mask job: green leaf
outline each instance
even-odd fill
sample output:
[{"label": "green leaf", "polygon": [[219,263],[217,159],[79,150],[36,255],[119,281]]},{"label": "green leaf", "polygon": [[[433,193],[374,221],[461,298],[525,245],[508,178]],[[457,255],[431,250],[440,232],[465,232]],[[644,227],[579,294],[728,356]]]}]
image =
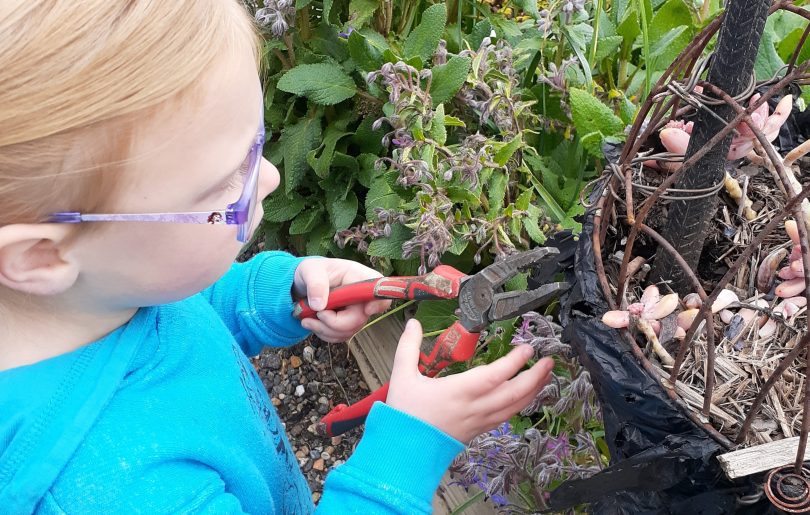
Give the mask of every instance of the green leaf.
[{"label": "green leaf", "polygon": [[760,43],[754,66],[755,75],[757,81],[767,80],[774,76],[777,71],[785,64],[780,57],[775,48],[775,44],[776,36],[774,30],[766,25]]},{"label": "green leaf", "polygon": [[445,118],[444,109],[444,105],[440,104],[436,110],[432,119],[429,134],[430,138],[437,142],[440,145],[445,145],[447,138],[447,132],[444,119]]},{"label": "green leaf", "polygon": [[263,200],[263,208],[264,212],[263,219],[269,222],[284,222],[292,219],[302,211],[304,207],[304,199],[300,194],[293,192],[288,196],[284,194],[281,190],[277,190],[275,193],[270,195]]},{"label": "green leaf", "polygon": [[537,0],[514,0],[514,4],[519,8],[529,15],[536,19],[539,15],[538,4]]},{"label": "green leaf", "polygon": [[369,256],[382,257],[393,259],[403,259],[402,245],[414,236],[411,230],[400,225],[392,225],[392,229],[391,236],[386,238],[381,238],[371,241],[367,253]]},{"label": "green leaf", "polygon": [[287,195],[300,185],[309,167],[306,160],[307,153],[318,145],[321,134],[320,118],[305,118],[292,125],[288,125],[283,131],[278,145],[283,149],[283,159],[285,190]]},{"label": "green leaf", "polygon": [[373,124],[375,120],[373,116],[367,116],[362,121],[355,131],[355,133],[352,138],[352,143],[358,147],[359,154],[379,154],[383,151],[383,147],[381,141],[386,131],[382,129],[376,131],[372,129]]},{"label": "green leaf", "polygon": [[348,192],[345,198],[341,198],[339,194],[333,194],[332,191],[327,191],[327,202],[326,206],[329,214],[331,223],[335,231],[340,231],[349,228],[355,220],[358,210],[358,199],[356,195],[353,191]]},{"label": "green leaf", "polygon": [[374,15],[380,5],[379,0],[351,0],[349,4],[349,18],[348,25],[355,29],[359,29],[365,26]]},{"label": "green leaf", "polygon": [[489,202],[489,211],[490,215],[498,216],[504,204],[504,199],[509,178],[507,173],[500,171],[496,171],[492,176],[489,185],[487,195]]},{"label": "green leaf", "polygon": [[453,202],[459,204],[466,205],[473,208],[477,208],[481,203],[478,195],[473,191],[466,187],[456,186],[449,186],[447,189],[448,198]]},{"label": "green leaf", "polygon": [[534,195],[531,189],[527,189],[522,193],[520,194],[515,202],[515,207],[520,210],[524,211],[528,209],[531,203],[532,199]]},{"label": "green leaf", "polygon": [[476,23],[468,37],[466,38],[472,50],[477,51],[479,48],[484,38],[489,37],[493,27],[487,18]]},{"label": "green leaf", "polygon": [[522,133],[520,133],[508,142],[504,144],[498,149],[493,157],[494,162],[501,166],[505,166],[508,161],[523,144]]},{"label": "green leaf", "polygon": [[378,156],[370,153],[363,153],[356,158],[360,168],[357,179],[360,184],[366,188],[370,188],[374,179],[377,176],[376,163]]},{"label": "green leaf", "polygon": [[321,217],[323,211],[321,207],[317,207],[305,211],[297,215],[290,225],[289,232],[292,235],[309,233],[322,222]]},{"label": "green leaf", "polygon": [[296,10],[301,9],[312,3],[313,0],[296,0],[296,2],[295,6]]},{"label": "green leaf", "polygon": [[631,45],[641,33],[640,19],[638,13],[634,8],[632,8],[627,11],[627,15],[617,27],[617,34],[623,37],[626,44]]},{"label": "green leaf", "polygon": [[526,290],[528,286],[528,273],[519,273],[509,279],[504,285],[504,291],[513,291]]},{"label": "green leaf", "polygon": [[368,71],[378,70],[382,66],[383,62],[382,52],[378,49],[370,44],[364,36],[358,31],[354,31],[349,35],[348,42],[348,49],[351,57],[361,70]]},{"label": "green leaf", "polygon": [[[328,175],[335,153],[335,147],[340,139],[351,134],[350,132],[345,132],[333,125],[329,125],[326,130],[323,137],[323,143],[319,148],[311,151],[307,154],[307,161],[319,178],[324,178]],[[316,157],[319,151],[320,155]]]},{"label": "green leaf", "polygon": [[278,88],[283,91],[306,97],[316,103],[323,105],[333,105],[352,97],[356,94],[357,90],[355,83],[345,72],[341,66],[332,62],[313,64],[301,64],[290,70],[279,80]]},{"label": "green leaf", "polygon": [[433,101],[433,107],[452,99],[465,82],[470,69],[471,61],[469,57],[452,56],[445,64],[436,66],[432,70],[432,80],[430,93]]},{"label": "green leaf", "polygon": [[678,27],[683,26],[687,27],[690,38],[693,32],[692,26],[694,25],[690,8],[685,4],[683,0],[667,0],[654,14],[649,26],[649,36],[651,41],[658,41],[664,38],[669,32]]},{"label": "green leaf", "polygon": [[393,190],[386,179],[381,176],[374,179],[365,198],[366,218],[370,220],[376,219],[373,215],[374,208],[392,209],[397,208],[401,204],[402,200]]},{"label": "green leaf", "polygon": [[[620,118],[613,114],[612,110],[588,92],[574,88],[570,88],[570,98],[573,122],[578,134],[583,139],[582,143],[589,152],[596,157],[602,157],[602,142],[605,136],[614,136],[623,135],[624,124]],[[591,137],[587,143],[582,137],[596,132],[596,137]]]},{"label": "green leaf", "polygon": [[333,230],[328,224],[324,224],[314,229],[308,236],[308,239],[306,245],[306,253],[310,256],[324,256],[328,254],[329,249],[332,238]]},{"label": "green leaf", "polygon": [[428,8],[422,12],[422,18],[419,24],[408,36],[403,46],[403,56],[407,59],[414,57],[420,57],[423,62],[428,62],[436,50],[440,39],[444,31],[447,19],[447,12],[445,4],[435,4]]},{"label": "green leaf", "polygon": [[[784,62],[788,62],[792,54],[798,45],[804,30],[799,28],[788,34],[778,45],[777,51],[780,57]],[[810,38],[805,40],[797,58],[796,63],[800,63],[810,59]]]},{"label": "green leaf", "polygon": [[456,127],[466,128],[464,121],[459,118],[449,115],[445,115],[444,120],[445,126],[449,126]]},{"label": "green leaf", "polygon": [[[532,216],[522,218],[523,226],[531,239],[536,243],[541,245],[545,243],[546,237],[539,225],[538,217]],[[542,213],[540,209],[534,206],[538,213]]]},{"label": "green leaf", "polygon": [[590,65],[584,54],[585,51],[593,33],[593,28],[589,25],[585,23],[581,23],[569,26],[562,25],[561,29],[569,44],[580,62],[581,67],[585,77],[585,83],[590,86],[593,82]]},{"label": "green leaf", "polygon": [[323,9],[322,18],[325,22],[329,23],[330,21],[331,10],[333,2],[333,0],[323,0]]},{"label": "green leaf", "polygon": [[623,42],[623,37],[618,35],[608,36],[600,38],[598,44],[596,52],[595,64],[610,56],[613,56]]},{"label": "green leaf", "polygon": [[417,310],[414,316],[420,322],[424,333],[443,330],[451,326],[458,318],[455,314],[455,310],[458,309],[458,299],[444,300],[425,301],[418,304]]},{"label": "green leaf", "polygon": [[688,26],[679,26],[666,33],[663,37],[653,40],[654,42],[650,50],[647,66],[654,70],[665,70],[669,66],[692,39],[692,32]]}]

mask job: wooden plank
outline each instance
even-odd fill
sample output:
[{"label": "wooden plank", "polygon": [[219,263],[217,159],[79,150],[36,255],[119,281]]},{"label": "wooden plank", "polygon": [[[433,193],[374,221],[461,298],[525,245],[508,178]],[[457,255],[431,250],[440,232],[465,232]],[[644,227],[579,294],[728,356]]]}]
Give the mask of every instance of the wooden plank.
[{"label": "wooden plank", "polygon": [[723,454],[717,457],[726,474],[730,479],[734,479],[766,471],[790,464],[795,462],[800,437],[792,437]]},{"label": "wooden plank", "polygon": [[[359,334],[349,342],[349,347],[357,362],[365,381],[372,390],[376,389],[389,379],[397,344],[404,328],[404,322],[393,315],[375,324]],[[475,493],[468,493],[461,487],[451,484],[451,479],[448,472],[442,480],[433,501],[434,515],[445,515],[450,513],[470,498]],[[479,501],[463,511],[465,515],[497,515],[495,509],[489,505]]]}]

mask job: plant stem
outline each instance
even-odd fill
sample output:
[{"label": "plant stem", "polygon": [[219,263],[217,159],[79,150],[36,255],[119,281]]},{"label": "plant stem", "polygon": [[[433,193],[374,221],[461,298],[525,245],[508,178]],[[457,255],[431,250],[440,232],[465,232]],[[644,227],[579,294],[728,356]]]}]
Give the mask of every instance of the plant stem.
[{"label": "plant stem", "polygon": [[593,24],[593,32],[591,44],[591,50],[589,58],[589,62],[593,70],[593,68],[597,65],[596,61],[596,57],[600,24],[601,13],[603,9],[603,0],[596,0],[596,5]]},{"label": "plant stem", "polygon": [[300,36],[303,41],[309,41],[311,33],[310,18],[310,6],[308,5],[298,11],[298,24],[299,32]]},{"label": "plant stem", "polygon": [[644,97],[646,98],[649,94],[652,82],[652,71],[651,64],[649,61],[650,51],[649,30],[647,18],[646,6],[644,0],[636,0],[636,5],[640,15],[643,40],[643,58],[645,70],[645,76]]},{"label": "plant stem", "polygon": [[296,61],[295,52],[293,46],[292,37],[289,32],[288,32],[283,35],[283,40],[287,49],[288,56],[290,67],[296,67]]}]

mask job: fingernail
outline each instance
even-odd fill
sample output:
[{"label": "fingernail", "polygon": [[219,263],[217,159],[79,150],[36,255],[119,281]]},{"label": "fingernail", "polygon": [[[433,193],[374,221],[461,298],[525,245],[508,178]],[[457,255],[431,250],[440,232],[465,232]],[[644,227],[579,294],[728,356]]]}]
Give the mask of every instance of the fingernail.
[{"label": "fingernail", "polygon": [[325,303],[323,299],[321,298],[312,298],[309,300],[309,304],[312,309],[318,311],[323,310],[325,307]]},{"label": "fingernail", "polygon": [[406,330],[415,330],[417,327],[418,322],[417,320],[412,318],[407,321],[406,326]]},{"label": "fingernail", "polygon": [[534,348],[529,345],[522,345],[521,354],[524,358],[528,360],[534,356]]}]

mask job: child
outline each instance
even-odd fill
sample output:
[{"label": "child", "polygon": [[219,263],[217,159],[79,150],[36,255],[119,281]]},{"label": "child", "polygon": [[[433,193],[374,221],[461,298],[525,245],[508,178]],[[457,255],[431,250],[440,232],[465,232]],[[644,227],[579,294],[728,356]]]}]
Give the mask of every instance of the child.
[{"label": "child", "polygon": [[[306,297],[313,307],[323,309],[330,288],[379,275],[360,264],[334,259],[298,259],[281,252],[264,252],[245,264],[231,264],[262,216],[260,200],[279,185],[279,172],[263,158],[262,92],[257,72],[257,41],[251,20],[237,0],[6,0],[0,4],[0,272],[0,513],[311,513],[311,496],[276,414],[247,357],[258,354],[264,345],[291,345],[312,332],[327,341],[345,340],[373,314],[388,307],[378,301],[298,322],[291,316],[294,299]],[[505,420],[529,403],[547,380],[552,361],[544,360],[513,378],[532,354],[524,345],[495,363],[456,375],[432,380],[420,375],[417,368],[421,330],[412,320],[401,337],[387,403],[374,405],[355,455],[329,475],[318,510],[325,513],[427,513],[442,473],[465,441]]]}]

